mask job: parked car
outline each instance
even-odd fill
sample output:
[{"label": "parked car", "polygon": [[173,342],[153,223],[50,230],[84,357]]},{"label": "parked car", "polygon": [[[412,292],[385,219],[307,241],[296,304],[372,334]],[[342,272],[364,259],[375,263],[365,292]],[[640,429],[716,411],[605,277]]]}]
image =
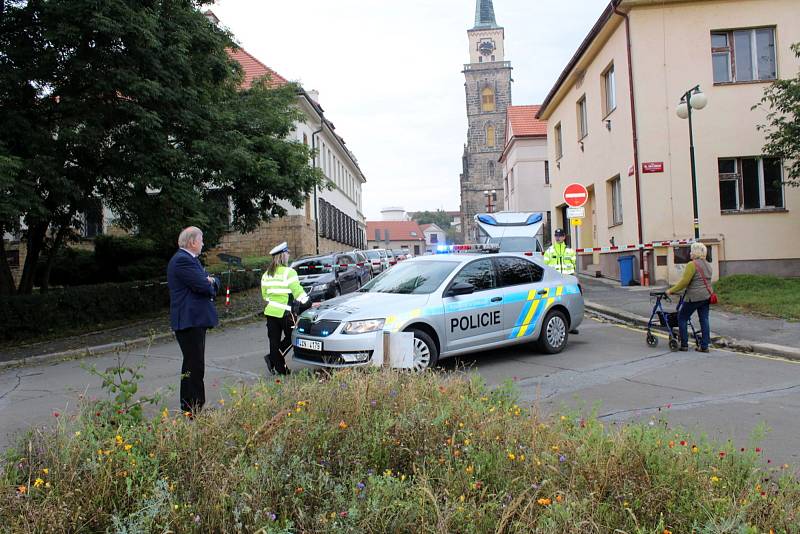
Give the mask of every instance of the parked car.
[{"label": "parked car", "polygon": [[365,284],[372,278],[371,265],[364,251],[358,250],[354,250],[350,255],[355,258],[356,268],[359,273],[359,278],[360,286]]},{"label": "parked car", "polygon": [[386,249],[388,264],[390,268],[397,264],[398,260],[393,250],[389,249]]},{"label": "parked car", "polygon": [[401,249],[399,250],[393,250],[398,262],[406,260],[409,256],[409,253],[407,249]]},{"label": "parked car", "polygon": [[383,249],[372,249],[364,251],[364,252],[369,262],[371,271],[373,277],[376,276],[388,268],[388,262],[385,250]]},{"label": "parked car", "polygon": [[300,283],[313,302],[317,302],[355,291],[361,286],[360,275],[354,258],[348,254],[335,254],[305,257],[292,263],[291,267],[297,271]]}]

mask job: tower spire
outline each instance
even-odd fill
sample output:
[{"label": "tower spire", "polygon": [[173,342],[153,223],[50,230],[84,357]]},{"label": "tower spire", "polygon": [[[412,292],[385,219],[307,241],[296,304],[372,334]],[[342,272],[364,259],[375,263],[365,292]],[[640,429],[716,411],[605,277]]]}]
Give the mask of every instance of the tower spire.
[{"label": "tower spire", "polygon": [[497,25],[492,0],[476,0],[475,29],[492,28],[497,28]]}]

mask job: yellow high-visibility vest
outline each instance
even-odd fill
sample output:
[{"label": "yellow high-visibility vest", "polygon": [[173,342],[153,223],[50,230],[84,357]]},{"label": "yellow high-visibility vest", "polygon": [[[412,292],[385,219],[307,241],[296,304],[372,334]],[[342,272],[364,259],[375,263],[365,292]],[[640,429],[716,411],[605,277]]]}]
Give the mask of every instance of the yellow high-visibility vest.
[{"label": "yellow high-visibility vest", "polygon": [[284,266],[279,266],[272,276],[268,272],[263,274],[261,283],[262,297],[266,302],[266,306],[264,311],[264,315],[278,318],[283,317],[286,312],[291,310],[291,306],[289,306],[289,296],[292,295],[294,299],[301,303],[307,303],[308,297],[299,282],[299,278],[297,273],[294,269]]},{"label": "yellow high-visibility vest", "polygon": [[553,243],[547,250],[544,255],[544,261],[546,265],[555,269],[564,274],[574,274],[576,265],[576,255],[575,251],[567,246],[566,243]]}]

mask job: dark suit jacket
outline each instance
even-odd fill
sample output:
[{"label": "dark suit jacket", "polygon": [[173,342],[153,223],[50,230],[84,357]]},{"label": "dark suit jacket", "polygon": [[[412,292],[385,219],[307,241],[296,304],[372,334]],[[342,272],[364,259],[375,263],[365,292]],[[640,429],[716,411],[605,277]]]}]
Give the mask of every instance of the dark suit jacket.
[{"label": "dark suit jacket", "polygon": [[170,295],[170,319],[172,329],[176,331],[194,327],[215,327],[218,323],[217,313],[213,301],[219,282],[212,284],[207,279],[208,274],[202,266],[199,260],[186,251],[179,249],[170,260],[167,270],[167,278]]}]

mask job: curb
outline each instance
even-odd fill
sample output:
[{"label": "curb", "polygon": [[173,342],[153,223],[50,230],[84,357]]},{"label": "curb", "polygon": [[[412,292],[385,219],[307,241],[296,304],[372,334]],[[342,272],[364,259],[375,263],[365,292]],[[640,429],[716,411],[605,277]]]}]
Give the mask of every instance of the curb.
[{"label": "curb", "polygon": [[[712,346],[716,348],[726,348],[737,352],[748,353],[755,353],[776,356],[791,360],[800,361],[800,349],[796,348],[768,343],[727,338],[711,332]],[[597,315],[619,322],[639,327],[646,327],[650,319],[646,317],[616,308],[611,307],[585,300],[584,303],[585,309]]]},{"label": "curb", "polygon": [[[63,351],[0,362],[0,371],[10,368],[74,359],[96,356],[117,351],[128,350],[166,339],[174,337],[174,333],[170,331],[149,337],[142,337],[106,344]],[[220,320],[219,327],[259,318],[260,314],[250,314],[243,316]]]}]

